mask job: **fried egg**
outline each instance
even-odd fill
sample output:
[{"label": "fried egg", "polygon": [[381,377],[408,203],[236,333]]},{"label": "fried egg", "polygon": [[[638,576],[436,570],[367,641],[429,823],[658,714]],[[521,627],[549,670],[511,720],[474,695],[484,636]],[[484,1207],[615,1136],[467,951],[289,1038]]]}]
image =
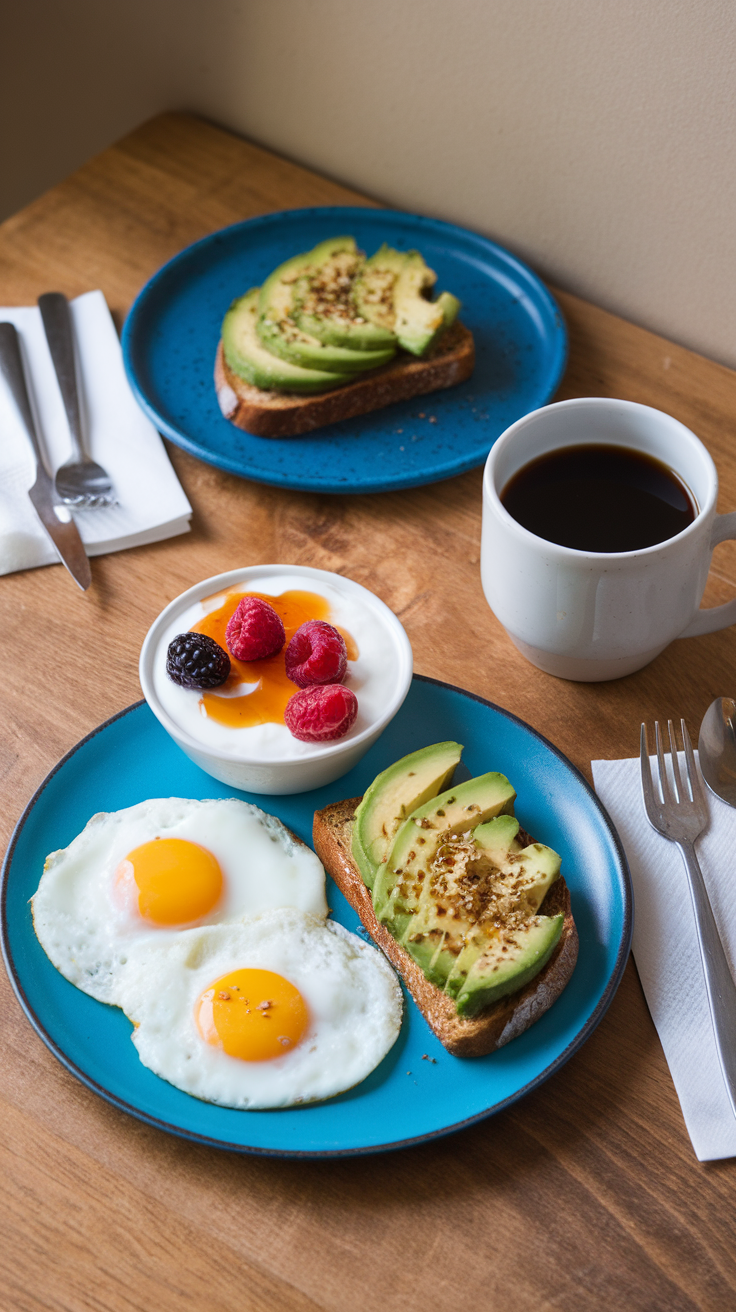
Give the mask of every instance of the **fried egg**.
[{"label": "fried egg", "polygon": [[118,812],[96,814],[68,847],[49,855],[32,906],[35,931],[52,964],[72,983],[101,1001],[118,1005],[120,974],[134,945],[150,941],[160,943],[187,928],[227,923],[274,908],[289,907],[320,917],[327,916],[324,870],[318,858],[276,819],[250,804],[234,798],[201,801],[171,798],[148,800]]},{"label": "fried egg", "polygon": [[189,930],[163,941],[150,939],[133,947],[122,973],[121,1006],[136,1027],[132,1037],[141,1061],[161,1078],[199,1099],[238,1109],[281,1107],[329,1098],[361,1082],[381,1061],[398,1037],[402,1015],[402,991],[394,972],[380,951],[338,925],[288,907],[241,921]]}]

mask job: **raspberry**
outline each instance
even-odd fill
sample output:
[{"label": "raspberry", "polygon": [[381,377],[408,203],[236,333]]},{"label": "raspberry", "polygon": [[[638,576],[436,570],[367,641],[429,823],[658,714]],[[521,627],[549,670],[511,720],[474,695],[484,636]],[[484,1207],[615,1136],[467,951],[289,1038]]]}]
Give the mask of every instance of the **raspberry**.
[{"label": "raspberry", "polygon": [[243,661],[251,661],[265,658],[274,655],[280,651],[285,641],[285,631],[281,619],[273,607],[261,598],[247,596],[242,598],[228,623],[226,631],[226,640],[229,651],[237,659]]},{"label": "raspberry", "polygon": [[358,711],[358,701],[352,690],[339,684],[328,684],[301,689],[292,696],[285,709],[284,720],[292,735],[303,742],[320,742],[333,740],[343,737],[354,724]]},{"label": "raspberry", "polygon": [[324,621],[311,620],[304,623],[294,634],[285,652],[285,667],[287,676],[301,688],[316,685],[339,683],[344,679],[347,669],[347,654],[345,641],[335,628]]},{"label": "raspberry", "polygon": [[166,667],[168,676],[180,686],[192,689],[207,689],[219,686],[227,680],[230,672],[230,660],[227,654],[212,637],[195,632],[188,632],[176,636],[168,646]]}]

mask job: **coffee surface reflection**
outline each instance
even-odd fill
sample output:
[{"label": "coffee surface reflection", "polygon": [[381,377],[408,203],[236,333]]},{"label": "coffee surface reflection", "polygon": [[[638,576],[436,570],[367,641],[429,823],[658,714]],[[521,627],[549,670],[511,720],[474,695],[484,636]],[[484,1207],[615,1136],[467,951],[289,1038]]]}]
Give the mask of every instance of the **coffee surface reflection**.
[{"label": "coffee surface reflection", "polygon": [[525,464],[506,484],[500,496],[503,506],[517,522],[536,536],[568,548],[605,554],[640,550],[673,538],[695,520],[699,510],[689,489],[673,470],[652,456],[627,447],[603,444],[585,444],[555,449]]}]

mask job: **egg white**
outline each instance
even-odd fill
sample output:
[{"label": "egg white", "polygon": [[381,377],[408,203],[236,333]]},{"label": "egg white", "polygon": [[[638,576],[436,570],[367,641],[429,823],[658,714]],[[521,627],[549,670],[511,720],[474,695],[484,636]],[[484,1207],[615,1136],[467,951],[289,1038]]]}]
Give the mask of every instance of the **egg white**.
[{"label": "egg white", "polygon": [[119,976],[133,946],[151,940],[158,943],[181,934],[180,927],[155,926],[119,903],[114,894],[114,876],[119,863],[137,846],[159,837],[187,839],[208,849],[221,865],[225,886],[217,906],[198,923],[205,925],[225,923],[274,908],[291,907],[321,918],[327,915],[324,869],[315,854],[292,836],[277,818],[267,815],[257,807],[234,798],[206,800],[150,799],[122,811],[96,814],[68,847],[49,855],[32,906],[35,932],[51,961],[70,982],[101,1001],[118,1005]]},{"label": "egg white", "polygon": [[[381,953],[338,925],[287,907],[233,924],[190,929],[164,941],[142,942],[132,950],[121,977],[121,1006],[137,1027],[132,1037],[141,1061],[161,1078],[199,1099],[238,1109],[275,1108],[329,1098],[361,1082],[381,1061],[398,1037],[402,1015],[402,992],[395,973]],[[307,1005],[311,1021],[299,1045],[273,1060],[250,1062],[233,1057],[201,1038],[194,1013],[199,996],[223,974],[245,967],[274,971],[295,984]]]}]

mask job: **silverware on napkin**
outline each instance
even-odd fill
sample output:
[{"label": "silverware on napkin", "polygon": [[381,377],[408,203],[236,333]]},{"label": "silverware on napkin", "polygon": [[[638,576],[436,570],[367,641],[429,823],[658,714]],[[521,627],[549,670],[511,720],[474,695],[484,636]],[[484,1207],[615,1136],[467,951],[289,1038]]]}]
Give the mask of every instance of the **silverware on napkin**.
[{"label": "silverware on napkin", "polygon": [[695,840],[707,826],[708,814],[704,793],[698,776],[691,744],[685,721],[680,720],[685,760],[686,787],[681,779],[673,722],[668,721],[672,783],[668,776],[659,725],[655,721],[655,733],[659,780],[657,789],[653,781],[648,749],[646,725],[642,723],[640,749],[642,791],[646,814],[653,828],[679,847],[686,869],[709,1005],[720,1065],[732,1110],[736,1116],[736,988],[715,921],[694,846]]},{"label": "silverware on napkin", "polygon": [[80,535],[67,506],[59,504],[52,479],[46,470],[29,398],[17,332],[12,323],[0,323],[0,369],[7,382],[32,446],[36,460],[36,479],[28,494],[39,519],[65,566],[82,590],[86,590],[91,584],[91,568]]},{"label": "silverware on napkin", "polygon": [[104,507],[114,505],[116,499],[111,480],[105,469],[85,454],[74,336],[70,308],[66,296],[58,291],[40,295],[38,303],[50,352],[60,389],[68,422],[72,451],[72,456],[56,470],[55,487],[58,500],[79,509]]}]

